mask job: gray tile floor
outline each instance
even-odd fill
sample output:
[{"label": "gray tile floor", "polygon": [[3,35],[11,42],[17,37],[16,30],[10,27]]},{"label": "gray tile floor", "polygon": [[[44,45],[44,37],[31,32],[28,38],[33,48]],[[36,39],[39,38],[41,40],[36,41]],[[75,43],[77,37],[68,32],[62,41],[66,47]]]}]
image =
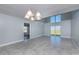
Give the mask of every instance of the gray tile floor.
[{"label": "gray tile floor", "polygon": [[78,47],[76,48],[77,47],[73,44],[71,39],[68,39],[62,38],[61,44],[59,46],[55,47],[51,42],[49,38],[50,37],[38,37],[40,38],[36,38],[31,40],[25,41],[10,45],[2,47],[0,47],[0,55],[70,55],[75,54],[73,55],[78,54],[79,54],[79,48]]}]

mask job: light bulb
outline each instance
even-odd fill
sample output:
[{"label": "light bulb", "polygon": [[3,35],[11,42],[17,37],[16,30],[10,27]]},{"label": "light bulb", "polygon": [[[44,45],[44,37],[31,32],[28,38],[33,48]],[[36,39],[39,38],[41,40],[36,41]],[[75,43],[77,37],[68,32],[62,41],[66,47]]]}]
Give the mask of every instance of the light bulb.
[{"label": "light bulb", "polygon": [[25,18],[29,19],[31,17],[29,15],[25,15]]},{"label": "light bulb", "polygon": [[34,17],[31,17],[31,20],[35,20]]},{"label": "light bulb", "polygon": [[37,20],[41,20],[41,17],[36,17]]},{"label": "light bulb", "polygon": [[40,16],[39,17],[41,16],[40,12],[37,12],[36,15],[36,17]]},{"label": "light bulb", "polygon": [[39,20],[41,19],[41,15],[40,12],[36,12],[36,14],[33,14],[31,10],[29,9],[26,14],[25,17],[26,18],[32,20],[36,20],[34,19]]},{"label": "light bulb", "polygon": [[31,10],[30,9],[27,13],[28,16],[33,16],[33,14]]}]

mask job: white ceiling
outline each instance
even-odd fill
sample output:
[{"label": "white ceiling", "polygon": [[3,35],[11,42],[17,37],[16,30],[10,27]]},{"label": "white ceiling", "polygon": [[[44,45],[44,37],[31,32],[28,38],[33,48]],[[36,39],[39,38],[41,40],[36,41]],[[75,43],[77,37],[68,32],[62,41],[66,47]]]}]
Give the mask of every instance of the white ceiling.
[{"label": "white ceiling", "polygon": [[41,14],[43,19],[44,18],[55,14],[62,13],[74,10],[79,9],[79,5],[75,4],[1,4],[0,7],[0,12],[6,14],[18,17],[24,18],[25,15],[28,9],[30,9],[35,13],[37,11],[39,11]]}]

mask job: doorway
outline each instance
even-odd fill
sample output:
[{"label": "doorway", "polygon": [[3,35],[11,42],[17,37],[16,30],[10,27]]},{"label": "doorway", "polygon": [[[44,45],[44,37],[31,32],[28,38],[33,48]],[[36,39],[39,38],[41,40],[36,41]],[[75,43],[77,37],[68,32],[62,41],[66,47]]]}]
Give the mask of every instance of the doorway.
[{"label": "doorway", "polygon": [[30,24],[26,23],[24,23],[24,40],[30,39]]}]

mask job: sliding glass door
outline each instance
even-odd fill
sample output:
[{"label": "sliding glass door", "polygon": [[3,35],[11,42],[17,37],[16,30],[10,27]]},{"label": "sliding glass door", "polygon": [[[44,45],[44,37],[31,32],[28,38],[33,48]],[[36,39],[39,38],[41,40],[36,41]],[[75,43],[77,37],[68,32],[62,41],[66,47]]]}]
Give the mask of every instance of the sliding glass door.
[{"label": "sliding glass door", "polygon": [[60,25],[61,21],[61,15],[57,15],[55,16],[51,16],[50,19],[51,27],[50,31],[51,37],[51,42],[57,45],[58,44],[59,44],[61,40],[60,36],[61,38],[61,23]]}]

